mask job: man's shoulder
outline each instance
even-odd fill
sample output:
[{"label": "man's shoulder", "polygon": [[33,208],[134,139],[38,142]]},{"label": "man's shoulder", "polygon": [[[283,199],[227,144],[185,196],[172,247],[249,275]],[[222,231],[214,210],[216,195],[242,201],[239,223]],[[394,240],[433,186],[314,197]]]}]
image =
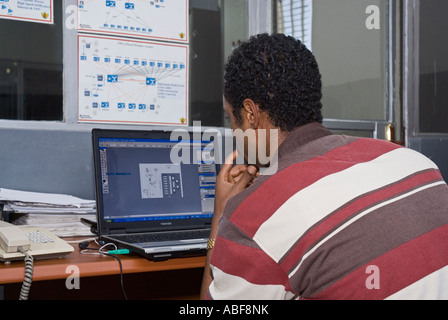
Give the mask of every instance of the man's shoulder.
[{"label": "man's shoulder", "polygon": [[[322,138],[303,147],[295,153],[291,152],[286,159],[280,159],[278,171],[271,175],[261,176],[255,180],[254,184],[230,200],[225,213],[228,219],[238,224],[242,221],[254,228],[265,221],[279,208],[292,197],[301,192],[313,193],[320,197],[327,187],[331,189],[336,185],[340,187],[351,188],[357,188],[358,183],[368,184],[381,183],[376,180],[384,176],[383,180],[387,183],[387,176],[393,173],[397,175],[412,175],[423,170],[438,170],[437,166],[428,158],[415,151],[390,142],[375,139],[333,135]],[[360,181],[361,177],[371,172],[379,172],[376,176],[369,180]],[[321,148],[315,144],[325,145],[332,144],[333,148],[324,148],[325,152],[318,152]],[[319,188],[313,187],[319,184]]]}]

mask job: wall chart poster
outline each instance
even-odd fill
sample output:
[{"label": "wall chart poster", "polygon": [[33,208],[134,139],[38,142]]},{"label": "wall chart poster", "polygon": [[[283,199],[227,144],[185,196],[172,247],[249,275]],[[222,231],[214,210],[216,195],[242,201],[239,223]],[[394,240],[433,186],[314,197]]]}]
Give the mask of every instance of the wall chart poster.
[{"label": "wall chart poster", "polygon": [[112,35],[141,37],[162,40],[174,41],[188,43],[188,0],[78,0],[78,30],[86,32],[108,33]]},{"label": "wall chart poster", "polygon": [[33,22],[48,24],[53,24],[53,0],[0,0],[0,18]]},{"label": "wall chart poster", "polygon": [[79,88],[78,117],[78,122],[102,122],[143,124],[188,125],[188,45],[182,44],[157,43],[144,40],[132,40],[127,38],[87,35],[78,35],[78,84]]}]

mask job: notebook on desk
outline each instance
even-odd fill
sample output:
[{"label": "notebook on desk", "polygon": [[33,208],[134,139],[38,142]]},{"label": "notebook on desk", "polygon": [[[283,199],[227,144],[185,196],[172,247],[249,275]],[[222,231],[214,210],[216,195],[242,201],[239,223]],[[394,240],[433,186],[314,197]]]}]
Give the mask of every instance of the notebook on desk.
[{"label": "notebook on desk", "polygon": [[[166,131],[110,130],[94,129],[92,132],[95,170],[98,233],[101,239],[132,251],[151,260],[161,260],[184,256],[205,255],[214,207],[215,180],[219,167],[214,163],[201,161],[201,152],[210,147],[212,141],[171,140],[171,132]],[[191,161],[185,161],[188,155]]]}]

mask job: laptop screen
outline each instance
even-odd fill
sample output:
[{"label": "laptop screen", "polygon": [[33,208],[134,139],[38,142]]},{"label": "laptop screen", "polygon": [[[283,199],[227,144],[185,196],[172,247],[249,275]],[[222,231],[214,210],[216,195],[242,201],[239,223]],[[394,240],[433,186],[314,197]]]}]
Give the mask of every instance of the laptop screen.
[{"label": "laptop screen", "polygon": [[[164,226],[176,225],[182,225],[181,221],[188,220],[190,225],[195,224],[194,220],[212,219],[214,206],[215,184],[217,172],[216,164],[202,161],[201,154],[210,145],[211,141],[171,141],[169,135],[157,134],[147,134],[143,137],[138,137],[138,132],[128,137],[124,134],[115,136],[109,133],[104,136],[97,136],[97,194],[100,198],[103,222],[111,228],[115,225],[142,226]],[[184,161],[175,161],[182,152]],[[185,161],[185,155],[189,161]]]}]

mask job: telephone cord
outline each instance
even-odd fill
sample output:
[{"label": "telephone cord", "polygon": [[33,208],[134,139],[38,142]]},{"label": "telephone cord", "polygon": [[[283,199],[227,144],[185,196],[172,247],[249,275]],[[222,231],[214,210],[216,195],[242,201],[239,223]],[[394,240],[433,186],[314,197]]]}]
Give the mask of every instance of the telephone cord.
[{"label": "telephone cord", "polygon": [[29,253],[25,251],[21,248],[19,248],[19,251],[25,255],[25,274],[24,281],[23,281],[20,293],[19,300],[27,300],[30,290],[32,282],[33,277],[34,263],[34,258]]}]

